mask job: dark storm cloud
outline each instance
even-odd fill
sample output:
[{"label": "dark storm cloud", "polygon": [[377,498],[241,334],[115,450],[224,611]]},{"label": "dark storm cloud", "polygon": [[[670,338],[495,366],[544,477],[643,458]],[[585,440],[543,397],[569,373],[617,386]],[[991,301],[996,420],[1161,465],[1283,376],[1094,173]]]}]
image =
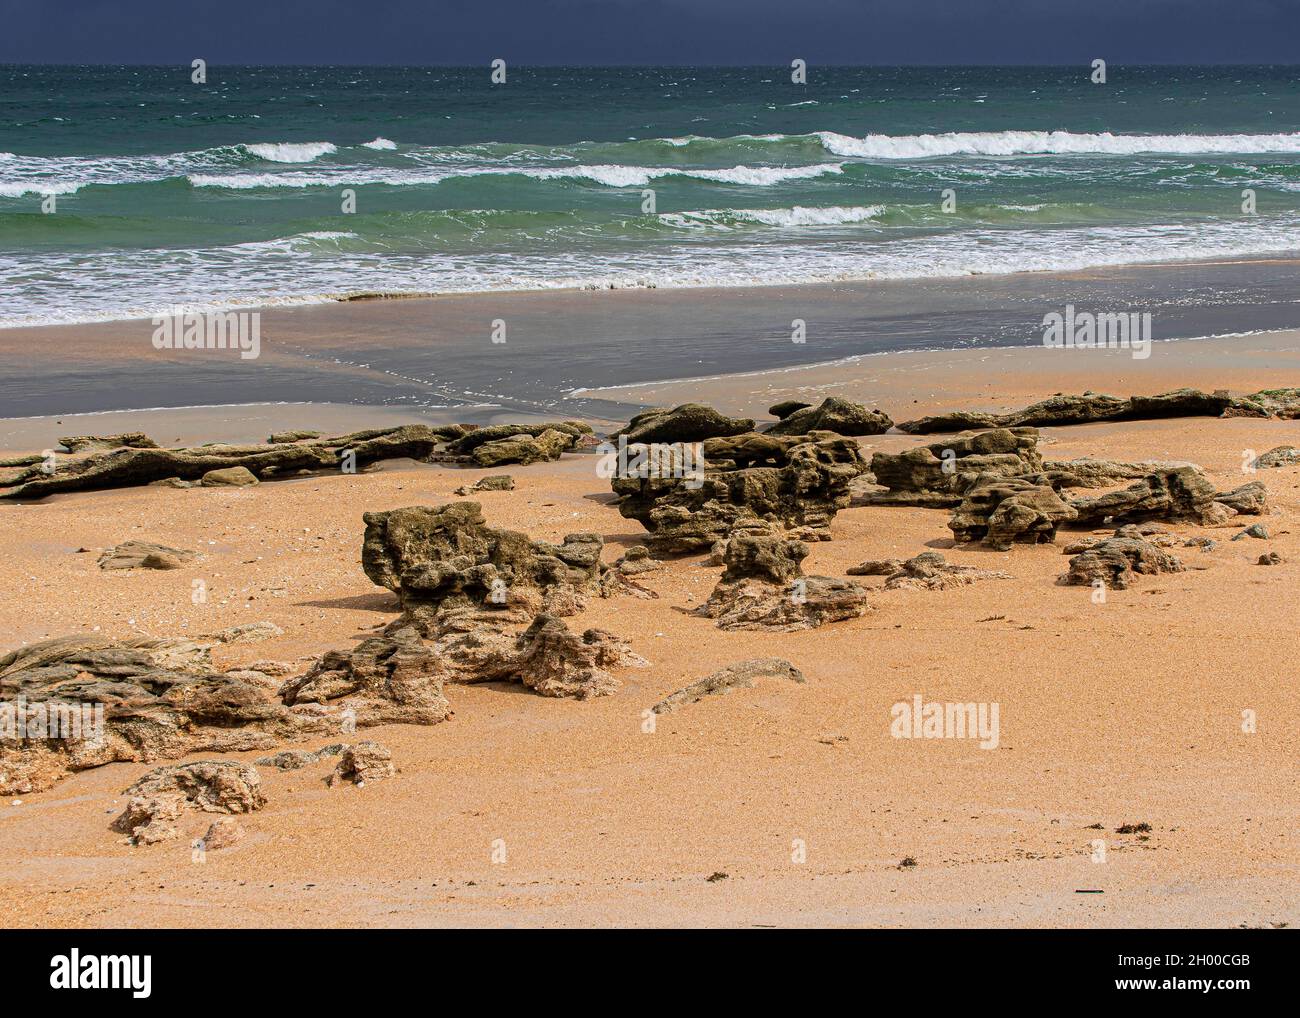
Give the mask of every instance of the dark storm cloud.
[{"label": "dark storm cloud", "polygon": [[527,64],[691,63],[696,64],[787,63],[796,55],[814,64],[967,63],[1072,64],[1104,56],[1109,62],[1292,63],[1299,61],[1300,3],[1294,0],[725,0],[252,0],[0,0],[0,62],[188,63],[195,56],[224,63],[311,63],[484,64],[496,57]]}]

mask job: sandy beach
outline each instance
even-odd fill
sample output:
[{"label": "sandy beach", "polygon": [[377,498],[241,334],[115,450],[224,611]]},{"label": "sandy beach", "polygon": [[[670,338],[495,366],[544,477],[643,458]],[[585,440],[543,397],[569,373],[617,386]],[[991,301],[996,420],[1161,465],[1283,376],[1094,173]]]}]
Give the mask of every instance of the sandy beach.
[{"label": "sandy beach", "polygon": [[[1186,571],[1147,577],[1095,604],[1088,588],[1056,585],[1068,562],[1061,547],[1093,528],[1003,553],[952,542],[946,510],[854,505],[835,516],[829,541],[814,544],[805,571],[839,578],[858,562],[939,550],[953,562],[1011,574],[952,590],[873,590],[866,616],[799,633],[725,632],[685,611],[706,599],[720,572],[691,555],[638,578],[658,599],[595,599],[570,627],[600,626],[628,639],[651,667],[619,670],[616,694],[586,701],[545,698],[508,683],[446,686],[455,717],[437,726],[385,725],[365,732],[391,749],[398,775],[364,787],[325,787],[326,763],[286,772],[260,767],[267,806],[241,819],[249,837],[196,863],[189,848],[213,817],[187,814],[180,839],[136,848],[108,827],[148,763],[110,763],[0,804],[0,919],[8,926],[773,926],[1256,927],[1300,923],[1294,890],[1300,859],[1295,820],[1300,703],[1290,655],[1300,564],[1300,465],[1242,475],[1246,453],[1297,442],[1297,423],[1279,420],[1191,418],[1043,428],[1039,448],[1051,459],[1192,460],[1222,489],[1262,479],[1272,499],[1267,540],[1229,541],[1244,521],[1218,528],[1172,525],[1179,538],[1213,537],[1214,549],[1176,548]],[[457,501],[452,489],[493,472],[391,460],[370,473],[296,478],[241,489],[136,487],[0,505],[2,649],[66,634],[189,636],[264,619],[284,630],[271,641],[217,647],[219,667],[302,658],[351,645],[394,620],[398,601],[361,572],[362,512]],[[906,419],[941,410],[1015,408],[1060,391],[1153,394],[1181,386],[1249,392],[1296,382],[1300,333],[1157,344],[1145,362],[1119,352],[1012,349],[898,353],[835,364],[592,392],[612,405],[673,405],[690,400],[761,418],[774,401],[841,395]],[[434,420],[399,407],[257,406],[0,421],[5,454],[40,451],[64,435],[143,429],[161,441],[262,441],[273,427],[335,429]],[[575,530],[601,533],[609,561],[646,536],[637,522],[620,517],[591,454],[566,454],[557,462],[510,468],[517,490],[476,494],[489,523],[555,542]],[[891,738],[891,706],[919,694],[928,700],[999,703],[1000,745]],[[807,676],[803,685],[772,679],[677,709],[644,732],[644,711],[672,691],[742,658],[785,657]],[[102,572],[94,553],[130,538],[198,551],[184,570]],[[857,439],[864,452],[896,452],[928,441],[896,432]],[[192,577],[206,578],[209,602],[191,603]],[[1266,550],[1284,558],[1278,567],[1255,564]],[[1243,710],[1256,712],[1257,731],[1243,732]]]}]

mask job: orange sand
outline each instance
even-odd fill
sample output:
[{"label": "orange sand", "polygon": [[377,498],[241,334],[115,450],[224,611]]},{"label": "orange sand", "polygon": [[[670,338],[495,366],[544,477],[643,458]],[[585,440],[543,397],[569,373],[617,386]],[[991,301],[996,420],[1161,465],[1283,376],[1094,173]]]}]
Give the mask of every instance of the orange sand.
[{"label": "orange sand", "polygon": [[[833,541],[814,545],[805,571],[837,576],[859,561],[941,549],[951,560],[1014,574],[949,592],[877,591],[868,616],[807,633],[726,633],[681,611],[705,599],[720,571],[688,558],[641,578],[660,599],[598,601],[570,626],[601,625],[629,638],[654,667],[622,671],[620,692],[588,703],[546,699],[510,685],[447,686],[456,717],[436,727],[389,726],[364,732],[391,747],[400,775],[365,787],[325,788],[326,763],[287,773],[261,768],[268,807],[243,819],[248,839],[194,864],[187,839],[134,849],[108,827],[145,764],[115,764],[73,776],[45,793],[0,802],[0,922],[7,926],[869,925],[874,926],[1225,926],[1299,923],[1296,749],[1300,719],[1292,636],[1300,603],[1300,466],[1258,472],[1277,502],[1268,540],[1227,541],[1236,529],[1175,528],[1219,539],[1216,550],[1177,549],[1189,571],[1147,578],[1095,605],[1089,589],[1054,585],[1067,564],[1059,546],[1018,547],[1008,554],[951,546],[947,511],[853,508],[836,517]],[[284,627],[281,639],[218,649],[223,666],[345,647],[394,618],[395,598],[368,582],[359,566],[363,511],[452,500],[451,489],[490,472],[393,464],[375,473],[263,484],[247,490],[145,488],[57,497],[37,505],[0,505],[0,647],[98,627],[105,633],[196,634],[263,618]],[[1242,389],[1296,382],[1296,336],[1281,334],[1249,342],[1159,346],[1148,363],[1095,355],[1063,364],[1030,350],[874,358],[845,367],[629,391],[658,403],[697,398],[754,414],[779,397],[832,393],[876,399],[897,418],[948,407],[1016,406],[1059,390],[1158,391],[1183,384]],[[1198,419],[1045,430],[1044,455],[1195,460],[1225,488],[1243,483],[1242,450],[1300,443],[1297,422]],[[513,470],[517,491],[479,494],[490,523],[549,539],[587,528],[606,535],[608,559],[641,538],[640,526],[617,515],[588,455]],[[999,702],[1001,746],[988,752],[971,741],[892,739],[889,707],[918,693],[930,700]],[[643,733],[643,711],[665,695],[727,663],[764,654],[788,658],[809,677],[804,686],[773,680],[676,710]],[[200,551],[195,566],[173,572],[102,573],[88,552],[135,537]],[[922,441],[893,435],[861,440],[867,453]],[[46,446],[67,429],[52,428],[12,448]],[[191,604],[192,578],[207,579],[210,603]],[[200,836],[214,817],[192,814],[183,833]],[[1114,828],[1145,821],[1154,828],[1147,841]],[[1269,549],[1288,560],[1277,568],[1254,564]],[[1241,732],[1245,709],[1258,713],[1258,732]],[[1106,863],[1091,861],[1095,838],[1107,842]],[[318,426],[309,407],[298,407],[297,426]],[[495,840],[503,839],[506,861],[491,861]]]}]

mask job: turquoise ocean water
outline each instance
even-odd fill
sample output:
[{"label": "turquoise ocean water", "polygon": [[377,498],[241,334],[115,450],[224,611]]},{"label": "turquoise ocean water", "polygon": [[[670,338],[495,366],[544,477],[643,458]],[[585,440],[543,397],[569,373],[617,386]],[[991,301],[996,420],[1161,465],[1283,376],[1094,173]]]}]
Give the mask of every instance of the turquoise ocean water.
[{"label": "turquoise ocean water", "polygon": [[[1300,68],[1111,67],[1107,85],[1091,84],[1088,68],[811,68],[806,86],[791,84],[788,68],[508,68],[506,84],[492,85],[487,68],[209,68],[207,84],[192,84],[189,67],[3,67],[0,74],[0,326],[122,319],[173,308],[318,302],[342,293],[487,291],[566,287],[684,287],[953,276],[1290,253],[1300,249]],[[356,213],[341,212],[345,188],[355,192]],[[1242,214],[1246,189],[1255,191],[1256,215]],[[955,192],[955,211],[942,209],[945,188]]]}]

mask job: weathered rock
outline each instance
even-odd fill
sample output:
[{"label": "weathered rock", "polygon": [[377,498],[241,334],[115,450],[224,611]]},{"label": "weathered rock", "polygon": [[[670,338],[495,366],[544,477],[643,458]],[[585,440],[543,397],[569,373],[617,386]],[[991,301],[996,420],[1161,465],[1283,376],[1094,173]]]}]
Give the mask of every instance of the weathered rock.
[{"label": "weathered rock", "polygon": [[148,845],[178,837],[180,832],[176,825],[185,812],[187,799],[183,794],[170,794],[133,796],[122,814],[113,821],[111,829],[129,835],[134,843]]},{"label": "weathered rock", "polygon": [[332,787],[346,781],[361,785],[391,777],[396,773],[389,749],[376,741],[366,740],[345,748],[334,772],[330,775],[328,782]]},{"label": "weathered rock", "polygon": [[487,527],[480,503],[469,501],[434,507],[416,506],[364,515],[366,529],[362,555],[363,568],[372,581],[397,593],[407,619],[428,632],[431,617],[444,608],[521,606],[532,609],[547,607],[568,615],[580,609],[586,596],[600,594],[607,567],[601,561],[603,538],[596,533],[570,533],[560,545],[530,540],[526,534]]},{"label": "weathered rock", "polygon": [[1116,531],[1116,535],[1097,544],[1071,559],[1068,573],[1060,578],[1061,583],[1067,585],[1093,586],[1098,582],[1111,589],[1126,589],[1132,584],[1135,574],[1152,574],[1183,571],[1183,567],[1177,557],[1140,536],[1133,527],[1123,527]]},{"label": "weathered rock", "polygon": [[1227,506],[1243,515],[1262,515],[1268,510],[1268,490],[1261,481],[1253,481],[1226,492],[1215,493],[1214,501]]},{"label": "weathered rock", "polygon": [[645,545],[635,545],[627,549],[626,553],[616,561],[615,566],[621,572],[627,575],[635,575],[647,572],[658,571],[663,568],[663,564],[652,557],[651,550]]},{"label": "weathered rock", "polygon": [[1300,388],[1291,387],[1263,390],[1246,396],[1233,399],[1223,416],[1272,417],[1291,420],[1300,418]]},{"label": "weathered rock", "polygon": [[470,652],[463,640],[455,652],[462,669],[460,682],[516,681],[544,696],[584,699],[612,694],[620,684],[608,669],[620,667],[643,667],[649,663],[632,651],[626,641],[602,629],[588,629],[580,635],[569,630],[561,619],[544,613],[537,616],[527,630],[517,636],[511,645],[503,638],[489,633],[486,641],[480,637]]},{"label": "weathered rock", "polygon": [[454,493],[459,496],[465,496],[484,491],[510,491],[515,489],[515,481],[511,475],[501,474],[503,475],[492,475],[482,478],[470,485],[464,485],[456,489]]},{"label": "weathered rock", "polygon": [[798,400],[788,400],[777,403],[767,409],[770,415],[782,420],[788,417],[796,411],[812,406],[810,403]]},{"label": "weathered rock", "polygon": [[244,839],[248,833],[241,823],[233,817],[222,817],[212,823],[201,840],[203,851],[218,850],[230,847]]},{"label": "weathered rock", "polygon": [[1276,468],[1290,465],[1300,462],[1300,449],[1290,446],[1279,446],[1260,455],[1252,462],[1252,466],[1259,468]]},{"label": "weathered rock", "polygon": [[1075,510],[1063,501],[1051,486],[1017,478],[980,481],[967,492],[948,524],[958,542],[981,541],[985,546],[1002,551],[1010,550],[1014,542],[1049,543],[1054,542],[1058,526],[1075,519]]},{"label": "weathered rock", "polygon": [[587,423],[575,421],[520,424],[503,424],[469,430],[447,443],[446,452],[454,456],[468,456],[481,446],[490,443],[514,438],[523,435],[536,438],[551,430],[570,438],[567,448],[575,447],[583,436],[591,435],[593,429]]},{"label": "weathered rock", "polygon": [[950,564],[941,553],[934,552],[924,552],[906,561],[892,560],[866,562],[847,571],[851,575],[883,575],[887,577],[883,589],[917,589],[942,590],[965,585],[982,579],[1009,579],[1013,577],[1006,573]]},{"label": "weathered rock", "polygon": [[803,435],[815,431],[826,431],[845,436],[863,436],[883,434],[893,426],[893,420],[884,412],[838,397],[828,397],[818,407],[807,407],[795,410],[767,429],[765,433],[771,435]]},{"label": "weathered rock", "polygon": [[1077,514],[1077,522],[1082,526],[1096,525],[1111,519],[1118,523],[1160,519],[1172,522],[1191,522],[1206,526],[1219,526],[1236,514],[1231,508],[1215,502],[1215,487],[1197,467],[1183,466],[1154,472],[1128,488],[1096,497],[1070,500],[1070,504]]},{"label": "weathered rock", "polygon": [[725,558],[726,569],[707,601],[691,613],[716,620],[717,627],[728,630],[762,629],[789,631],[815,628],[828,623],[859,617],[869,609],[866,589],[854,582],[821,576],[803,576],[801,562],[810,551],[805,543],[777,537],[737,534],[728,542]]},{"label": "weathered rock", "polygon": [[1179,389],[1153,397],[1134,396],[1127,399],[1090,392],[1079,395],[1058,394],[1023,409],[1006,413],[986,412],[956,412],[900,423],[898,429],[911,434],[954,432],[974,428],[1047,427],[1101,422],[1193,416],[1219,416],[1233,401],[1225,394],[1208,394],[1192,389]]},{"label": "weathered rock", "polygon": [[276,754],[260,757],[255,760],[255,764],[260,767],[271,767],[281,770],[297,770],[319,761],[320,757],[316,753],[302,750],[287,750]]},{"label": "weathered rock", "polygon": [[392,635],[367,638],[349,651],[329,651],[303,676],[290,679],[281,686],[278,694],[285,705],[329,704],[349,712],[356,724],[370,726],[398,723],[432,725],[447,719],[453,713],[443,693],[446,667],[435,652],[420,641],[413,630],[397,630]]},{"label": "weathered rock", "polygon": [[444,439],[442,431],[423,425],[408,425],[285,444],[240,446],[216,444],[170,450],[130,446],[60,458],[53,473],[47,475],[39,464],[4,479],[0,497],[30,499],[64,492],[136,486],[173,478],[183,481],[197,481],[211,471],[243,466],[260,480],[296,475],[303,471],[339,470],[346,455],[357,468],[383,459],[406,458],[428,461]]},{"label": "weathered rock", "polygon": [[1260,556],[1257,561],[1257,564],[1267,566],[1284,564],[1284,559],[1276,552],[1269,552]]},{"label": "weathered rock", "polygon": [[271,755],[258,758],[254,763],[258,766],[265,766],[283,770],[295,770],[332,757],[338,756],[348,747],[344,743],[332,743],[316,751],[287,750]]},{"label": "weathered rock", "polygon": [[889,576],[900,571],[903,566],[903,560],[897,559],[888,559],[884,560],[867,560],[856,566],[850,567],[845,571],[849,575],[874,576]]},{"label": "weathered rock", "polygon": [[243,465],[209,471],[201,476],[200,485],[207,487],[238,487],[255,485],[259,483],[257,476]]},{"label": "weathered rock", "polygon": [[754,419],[729,418],[708,405],[688,403],[671,409],[659,408],[648,410],[634,416],[627,426],[610,435],[612,441],[624,436],[629,444],[652,444],[696,443],[711,438],[732,436],[754,431]]},{"label": "weathered rock", "polygon": [[171,759],[198,752],[235,752],[271,749],[276,743],[336,732],[349,718],[362,725],[394,722],[434,723],[448,714],[437,670],[422,675],[412,661],[421,652],[387,653],[369,648],[335,669],[317,666],[302,679],[285,684],[294,692],[301,686],[305,693],[283,703],[267,675],[250,670],[215,673],[209,655],[212,644],[182,639],[115,641],[94,634],[44,641],[0,656],[0,700],[24,705],[26,726],[12,731],[0,726],[0,795],[44,790],[69,773],[113,762]]},{"label": "weathered rock", "polygon": [[1124,482],[1143,478],[1154,472],[1192,465],[1184,462],[1151,461],[1130,462],[1085,458],[1066,461],[1050,460],[1043,462],[1043,472],[1055,489],[1108,487]]},{"label": "weathered rock", "polygon": [[894,454],[875,453],[870,461],[877,483],[889,489],[886,493],[867,496],[868,504],[946,508],[959,506],[965,493],[979,482],[1000,478],[1018,477],[1042,471],[1043,463],[1037,450],[1038,432],[1030,427],[957,434],[948,440]]},{"label": "weathered rock", "polygon": [[1243,539],[1248,537],[1258,539],[1268,539],[1270,536],[1267,529],[1261,524],[1256,523],[1249,526],[1232,537],[1231,540],[1235,541]]},{"label": "weathered rock", "polygon": [[277,433],[272,433],[267,440],[272,444],[290,444],[322,437],[320,431],[308,430],[293,430]]},{"label": "weathered rock", "polygon": [[146,541],[133,541],[124,542],[104,551],[98,559],[100,569],[109,570],[144,568],[165,570],[181,568],[183,564],[192,560],[196,552],[174,548]]},{"label": "weathered rock", "polygon": [[680,706],[696,703],[707,696],[728,693],[735,688],[753,688],[756,679],[770,677],[787,679],[796,683],[802,683],[806,681],[802,672],[788,661],[778,658],[760,658],[746,660],[723,668],[675,692],[654,705],[652,712],[663,715]]},{"label": "weathered rock", "polygon": [[477,466],[484,467],[495,467],[507,465],[527,465],[537,462],[558,460],[561,454],[575,446],[575,436],[555,429],[548,429],[535,436],[520,434],[484,443],[474,447],[470,455]]},{"label": "weathered rock", "polygon": [[618,508],[623,517],[637,520],[650,532],[646,542],[657,556],[676,555],[709,548],[739,529],[769,526],[774,529],[805,527],[826,531],[836,512],[849,506],[849,483],[867,468],[856,441],[824,433],[795,437],[748,434],[705,440],[703,477],[613,477],[611,486],[620,497]]},{"label": "weathered rock", "polygon": [[275,638],[284,635],[284,629],[265,619],[233,626],[210,634],[206,638],[218,643],[227,644],[257,642]]},{"label": "weathered rock", "polygon": [[205,812],[241,814],[259,809],[267,802],[260,786],[260,777],[255,767],[239,762],[210,760],[158,768],[146,774],[125,790],[124,794],[134,796],[153,796],[180,795],[187,808],[194,808]]},{"label": "weathered rock", "polygon": [[90,450],[101,450],[119,448],[158,448],[158,444],[141,432],[131,432],[107,436],[86,436],[62,437],[58,439],[59,444],[72,453],[77,453]]}]

